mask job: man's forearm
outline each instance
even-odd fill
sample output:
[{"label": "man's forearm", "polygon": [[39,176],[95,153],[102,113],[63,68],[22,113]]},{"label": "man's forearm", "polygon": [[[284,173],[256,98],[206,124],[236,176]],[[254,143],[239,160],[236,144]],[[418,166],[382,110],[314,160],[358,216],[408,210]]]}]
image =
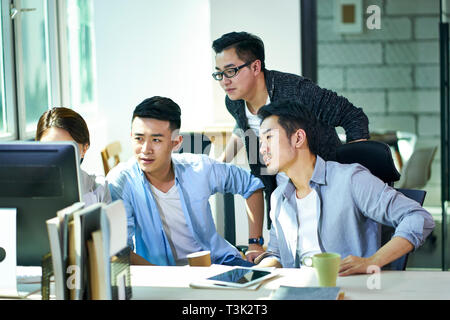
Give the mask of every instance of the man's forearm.
[{"label": "man's forearm", "polygon": [[313,83],[307,83],[310,87],[310,91],[313,95],[313,102],[316,108],[320,109],[320,112],[315,114],[320,114],[319,120],[331,126],[344,128],[347,140],[347,142],[363,139],[369,139],[369,123],[367,115],[364,112],[362,108],[359,108],[352,104],[347,98],[340,96],[335,92],[327,89],[321,88]]},{"label": "man's forearm", "polygon": [[257,238],[262,236],[262,232],[264,215],[264,202],[262,189],[261,189],[254,192],[251,196],[247,198],[246,202],[247,206],[248,221],[249,229],[249,238]]},{"label": "man's forearm", "polygon": [[257,266],[262,268],[263,267],[271,267],[282,268],[282,266],[280,262],[275,258],[267,257],[269,258],[265,258],[257,264]]},{"label": "man's forearm", "polygon": [[413,250],[414,248],[413,244],[406,239],[401,237],[394,237],[389,241],[376,252],[371,258],[375,265],[382,267],[399,258]]},{"label": "man's forearm", "polygon": [[359,108],[354,105],[347,99],[334,93],[330,93],[330,91],[326,91],[329,96],[328,104],[329,108],[337,108],[336,112],[338,112],[339,116],[337,116],[337,122],[335,122],[335,127],[338,126],[344,128],[346,134],[347,142],[353,141],[361,139],[369,139],[369,121],[367,116],[364,112],[362,108]]},{"label": "man's forearm", "polygon": [[227,144],[224,151],[218,160],[222,162],[227,162],[225,163],[231,162],[236,155],[244,145],[241,138],[235,134],[233,133],[230,138],[230,139]]},{"label": "man's forearm", "polygon": [[341,261],[339,272],[339,276],[347,276],[353,274],[361,274],[369,272],[369,268],[372,266],[377,266],[380,268],[408,253],[415,247],[407,239],[400,237],[394,237],[382,247],[373,255],[367,258],[360,257],[349,255]]}]

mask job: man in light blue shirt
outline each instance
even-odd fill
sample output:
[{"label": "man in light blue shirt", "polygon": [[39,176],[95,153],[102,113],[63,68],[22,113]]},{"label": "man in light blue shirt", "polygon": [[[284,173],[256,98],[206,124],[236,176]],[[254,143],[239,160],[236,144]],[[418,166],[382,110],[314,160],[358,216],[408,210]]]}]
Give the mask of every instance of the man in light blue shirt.
[{"label": "man in light blue shirt", "polygon": [[212,263],[219,264],[251,266],[253,258],[264,250],[257,244],[248,246],[254,255],[247,257],[248,261],[242,259],[238,250],[217,233],[209,202],[209,197],[217,192],[239,194],[246,199],[248,209],[249,229],[249,238],[258,238],[262,236],[263,208],[262,182],[247,171],[236,166],[218,162],[204,155],[186,154],[171,154],[181,146],[183,138],[179,134],[181,112],[179,106],[170,99],[162,97],[152,97],[139,104],[133,113],[131,138],[135,157],[111,170],[107,177],[113,200],[123,199],[127,213],[128,235],[128,245],[137,251],[132,256],[132,262],[139,263],[149,262],[156,265],[187,265],[186,255],[197,251],[210,250]]},{"label": "man in light blue shirt", "polygon": [[[334,252],[341,254],[340,276],[370,272],[372,266],[382,267],[422,245],[435,226],[430,214],[415,201],[408,198],[395,190],[370,173],[368,169],[358,164],[342,164],[331,161],[324,161],[317,153],[320,138],[315,131],[315,119],[304,106],[293,102],[280,102],[270,104],[261,108],[259,114],[262,119],[260,131],[261,143],[260,150],[268,169],[272,172],[283,171],[290,179],[278,187],[272,194],[270,215],[273,222],[267,251],[255,260],[261,266],[298,267],[303,257],[320,252]],[[395,227],[395,232],[391,240],[380,248],[379,223]]]}]

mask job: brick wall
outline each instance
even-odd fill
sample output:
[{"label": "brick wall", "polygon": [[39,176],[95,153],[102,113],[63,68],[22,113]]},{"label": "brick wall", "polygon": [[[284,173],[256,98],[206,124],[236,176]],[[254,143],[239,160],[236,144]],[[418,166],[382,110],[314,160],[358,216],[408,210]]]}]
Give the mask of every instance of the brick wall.
[{"label": "brick wall", "polygon": [[[416,147],[439,145],[440,139],[439,52],[438,28],[439,19],[439,0],[363,0],[363,12],[370,5],[378,5],[381,10],[381,30],[369,30],[366,26],[366,19],[368,15],[364,14],[362,34],[340,34],[335,31],[334,22],[334,0],[318,0],[318,82],[320,86],[333,90],[346,97],[357,106],[362,108],[369,117],[369,128],[371,132],[386,130],[397,130],[411,132],[417,135]],[[432,166],[432,176],[425,189],[428,193],[424,206],[440,206],[440,150],[438,150]]]}]

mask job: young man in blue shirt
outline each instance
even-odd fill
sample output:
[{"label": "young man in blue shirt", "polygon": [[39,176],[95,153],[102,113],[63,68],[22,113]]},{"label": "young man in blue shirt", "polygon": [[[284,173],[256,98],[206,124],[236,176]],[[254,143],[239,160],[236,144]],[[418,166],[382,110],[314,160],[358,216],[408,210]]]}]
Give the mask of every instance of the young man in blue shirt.
[{"label": "young man in blue shirt", "polygon": [[[267,252],[255,259],[262,266],[298,267],[303,258],[322,252],[336,252],[342,256],[340,271],[341,276],[357,273],[367,273],[370,266],[382,267],[422,245],[435,226],[431,215],[416,202],[406,197],[371,174],[368,169],[358,164],[342,164],[332,161],[325,161],[316,153],[321,142],[316,130],[315,118],[306,107],[298,103],[286,101],[267,105],[261,108],[258,113],[262,119],[260,131],[260,150],[268,170],[274,173],[283,171],[289,178],[272,193],[270,215],[273,222]],[[392,226],[396,229],[392,239],[380,248],[379,223]]]},{"label": "young man in blue shirt", "polygon": [[[181,148],[182,138],[179,134],[181,111],[178,105],[169,98],[153,97],[145,100],[135,108],[133,115],[131,135],[134,158],[115,167],[107,176],[113,200],[122,199],[127,212],[128,234],[128,245],[137,251],[132,255],[132,261],[139,263],[149,262],[156,265],[187,265],[186,255],[195,251],[210,250],[212,263],[219,264],[251,266],[251,262],[242,259],[238,250],[217,233],[209,203],[209,197],[217,192],[239,194],[246,199],[248,210],[249,238],[258,238],[262,237],[263,207],[262,182],[247,171],[236,166],[218,162],[206,156],[187,153],[177,154],[172,152]],[[264,250],[257,244],[249,246],[250,251],[260,252]],[[256,253],[246,259],[252,261]]]}]

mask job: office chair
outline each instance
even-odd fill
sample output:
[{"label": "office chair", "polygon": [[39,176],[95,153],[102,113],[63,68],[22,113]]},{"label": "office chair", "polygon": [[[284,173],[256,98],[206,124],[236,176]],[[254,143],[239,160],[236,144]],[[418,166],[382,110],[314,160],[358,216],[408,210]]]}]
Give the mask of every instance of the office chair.
[{"label": "office chair", "polygon": [[[414,151],[404,167],[403,166],[401,179],[395,185],[396,188],[416,188],[420,189],[425,187],[431,177],[431,169],[433,160],[436,154],[438,147],[434,146],[432,147],[422,148],[414,150]],[[433,246],[436,244],[437,237],[434,230],[428,237]]]},{"label": "office chair", "polygon": [[[377,141],[361,141],[342,145],[337,148],[336,158],[338,162],[346,164],[355,163],[359,163],[368,169],[371,173],[379,178],[390,186],[393,187],[395,181],[400,180],[400,175],[395,166],[389,146],[385,143]],[[407,197],[416,201],[422,206],[426,195],[426,191],[422,190],[400,188],[396,189]],[[406,254],[382,268],[385,270],[405,270],[407,262],[408,254]],[[389,226],[381,225],[381,246],[391,239],[395,229]]]},{"label": "office chair", "polygon": [[402,170],[402,176],[400,180],[396,185],[396,187],[401,188],[407,188],[409,189],[414,188],[419,189],[425,187],[431,176],[431,166],[437,150],[436,146],[424,148],[414,150],[414,151],[409,159],[406,163]]},{"label": "office chair", "polygon": [[379,141],[370,141],[364,141],[352,143],[344,144],[338,147],[336,153],[337,162],[345,164],[358,163],[367,168],[371,173],[379,178],[390,186],[393,186],[394,182],[400,180],[400,174],[397,170],[394,163],[391,150],[387,144]]},{"label": "office chair", "polygon": [[381,133],[371,132],[370,136],[370,140],[373,140],[383,142],[387,144],[393,149],[394,155],[398,165],[399,169],[402,170],[403,164],[403,160],[400,153],[399,143],[399,139],[397,135],[397,131],[387,131],[383,133]]},{"label": "office chair", "polygon": [[[120,158],[119,156],[122,150],[121,145],[119,141],[114,141],[106,146],[102,151],[101,149],[101,154],[105,175],[106,176],[107,175],[109,171],[119,163],[120,163]],[[109,159],[110,159],[113,158],[113,162],[114,160],[112,167],[109,163]]]}]

